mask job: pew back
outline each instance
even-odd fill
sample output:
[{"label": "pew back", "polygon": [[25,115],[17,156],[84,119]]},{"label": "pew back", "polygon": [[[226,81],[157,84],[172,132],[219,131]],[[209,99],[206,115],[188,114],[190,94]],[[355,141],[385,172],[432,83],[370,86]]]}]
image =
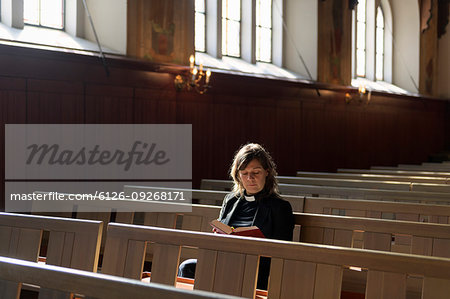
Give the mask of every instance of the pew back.
[{"label": "pew back", "polygon": [[[37,263],[40,252],[44,231],[49,232],[47,248],[44,248],[46,257],[46,263],[50,265],[54,265],[89,271],[97,271],[103,222],[98,221],[78,220],[72,219],[41,216],[27,215],[4,213],[0,213],[0,256],[13,257]],[[48,289],[41,289],[39,293],[39,298],[64,298],[56,291]],[[20,294],[21,286],[20,282],[1,282],[0,289],[5,288],[14,289]]]},{"label": "pew back", "polygon": [[305,197],[304,206],[304,213],[323,214],[360,217],[410,221],[435,223],[450,224],[450,205],[441,205],[423,204],[400,202],[373,201],[363,200],[326,198],[315,197]]},{"label": "pew back", "polygon": [[[173,191],[192,193],[192,203],[221,206],[224,198],[230,191],[213,190],[215,189],[208,190],[186,189],[166,188],[162,188],[142,186],[138,186],[124,185],[124,193],[128,195],[133,193],[146,192],[147,190],[164,191],[162,190],[170,191],[175,192]],[[292,207],[293,211],[298,212],[303,212],[304,196],[288,195],[282,195],[283,200],[289,201]]]},{"label": "pew back", "polygon": [[312,172],[298,171],[296,174],[297,177],[310,177],[323,178],[346,179],[364,180],[381,181],[388,181],[416,183],[421,183],[444,184],[450,184],[450,179],[447,177],[437,177],[415,176],[410,176],[390,175],[363,173],[342,173],[320,172]]},{"label": "pew back", "polygon": [[408,170],[385,169],[349,169],[341,168],[336,170],[339,173],[347,173],[370,174],[380,174],[384,175],[407,176],[411,176],[432,177],[443,177],[450,178],[450,172],[427,171],[423,170],[422,171]]},{"label": "pew back", "polygon": [[[291,195],[283,195],[282,197],[291,203],[294,212],[336,215],[386,219],[447,224],[450,223],[450,205],[445,205],[419,204],[415,203],[399,202],[374,201],[351,199],[328,198],[316,197],[307,197]],[[162,218],[166,217],[164,213],[147,213],[143,216],[144,220],[136,224],[151,225],[172,228],[174,223],[178,223],[177,228],[183,228],[180,223],[179,217],[184,217],[188,215],[201,215],[195,211],[204,205],[221,205],[223,197],[229,192],[225,191],[202,190],[191,189],[193,199],[202,204],[192,206],[194,212],[185,214],[179,213],[177,219],[169,219],[170,226],[164,224],[168,222]],[[138,186],[124,186],[125,193],[130,192],[139,192],[147,190],[150,187]],[[220,208],[215,208],[218,210],[213,212],[206,218],[211,219],[217,218]],[[205,223],[206,220],[197,220],[190,221]],[[187,227],[190,225],[186,225],[183,220],[181,223]],[[182,191],[185,189],[173,189],[178,191]],[[205,231],[202,229],[192,229],[199,231]],[[209,230],[209,224],[205,227]],[[205,210],[200,213],[206,213]]]},{"label": "pew back", "polygon": [[[400,201],[410,202],[431,203],[450,204],[450,193],[430,192],[408,191],[386,190],[378,190],[359,188],[338,187],[305,185],[279,184],[279,189],[283,196],[286,195],[297,195],[330,197],[375,200]],[[204,179],[202,182],[202,188],[209,190],[229,190],[231,187],[231,182],[226,180],[216,180]]]},{"label": "pew back", "polygon": [[384,181],[377,181],[367,180],[353,179],[331,178],[304,177],[297,177],[279,176],[278,179],[279,183],[286,184],[306,185],[321,186],[347,187],[356,188],[376,189],[408,191],[412,190],[412,183],[406,182]]},{"label": "pew back", "polygon": [[301,226],[300,241],[303,242],[334,245],[338,246],[407,253],[412,254],[436,256],[450,258],[450,226],[446,224],[424,223],[405,221],[399,221],[338,216],[323,215],[300,213],[295,213],[295,223]]},{"label": "pew back", "polygon": [[198,298],[237,298],[208,292],[180,290],[173,287],[157,284],[149,284],[134,280],[101,274],[65,268],[56,266],[42,265],[22,260],[0,257],[0,286],[4,286],[0,290],[1,298],[19,298],[20,294],[17,286],[26,283],[41,287],[41,289],[47,289],[52,291],[53,295],[52,299],[73,298],[74,294],[87,296],[85,298],[112,299],[132,298],[137,299],[160,298],[171,298],[176,299],[187,298],[191,299]]},{"label": "pew back", "polygon": [[196,247],[199,251],[194,288],[222,293],[254,298],[258,267],[258,257],[263,256],[272,257],[272,263],[269,282],[268,298],[340,298],[343,273],[343,269],[353,266],[359,267],[368,272],[366,284],[366,298],[401,298],[406,296],[406,279],[409,274],[423,277],[423,299],[446,297],[450,291],[450,259],[370,251],[321,245],[316,245],[251,238],[246,238],[140,226],[109,223],[103,269],[104,273],[139,279],[147,242],[155,243],[155,261],[152,266],[152,282],[175,285],[181,246]]},{"label": "pew back", "polygon": [[46,253],[46,263],[48,264],[95,272],[97,269],[99,250],[103,223],[99,221],[69,219],[43,216],[27,215],[4,213],[0,213],[0,238],[2,241],[0,244],[0,255],[3,256],[17,258],[33,262],[37,262],[41,244],[43,232],[48,230],[49,234],[48,243]]}]

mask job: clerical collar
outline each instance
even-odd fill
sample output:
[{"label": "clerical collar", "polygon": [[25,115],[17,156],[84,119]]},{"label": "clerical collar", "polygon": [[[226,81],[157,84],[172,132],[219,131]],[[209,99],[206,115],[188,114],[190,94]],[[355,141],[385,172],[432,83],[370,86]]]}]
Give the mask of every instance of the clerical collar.
[{"label": "clerical collar", "polygon": [[254,196],[253,195],[251,196],[244,195],[244,196],[246,200],[246,201],[251,202],[255,201],[256,200]]},{"label": "clerical collar", "polygon": [[248,192],[244,191],[243,198],[248,201],[250,202],[261,199],[261,198],[265,197],[266,193],[265,190],[261,190],[261,191],[253,195],[249,195],[245,194]]}]

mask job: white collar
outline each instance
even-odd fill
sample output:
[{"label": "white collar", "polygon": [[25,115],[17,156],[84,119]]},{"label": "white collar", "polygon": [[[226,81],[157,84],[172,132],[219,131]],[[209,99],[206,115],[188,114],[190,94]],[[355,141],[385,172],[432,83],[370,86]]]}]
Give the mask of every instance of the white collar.
[{"label": "white collar", "polygon": [[251,202],[255,201],[255,197],[253,196],[248,196],[244,195],[244,196],[246,200],[246,201]]}]

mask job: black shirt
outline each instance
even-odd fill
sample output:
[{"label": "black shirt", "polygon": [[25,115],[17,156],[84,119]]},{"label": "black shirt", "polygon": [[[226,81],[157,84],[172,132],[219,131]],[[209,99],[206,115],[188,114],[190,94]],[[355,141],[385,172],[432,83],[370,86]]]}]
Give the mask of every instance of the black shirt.
[{"label": "black shirt", "polygon": [[235,228],[242,227],[248,227],[253,225],[254,220],[258,206],[258,202],[252,197],[254,201],[249,201],[244,198],[240,200],[234,214],[232,216],[228,225]]}]

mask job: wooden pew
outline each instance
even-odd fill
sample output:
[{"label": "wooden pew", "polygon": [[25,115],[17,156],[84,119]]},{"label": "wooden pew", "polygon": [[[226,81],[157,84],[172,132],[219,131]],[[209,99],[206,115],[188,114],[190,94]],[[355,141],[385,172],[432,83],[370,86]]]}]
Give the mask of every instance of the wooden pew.
[{"label": "wooden pew", "polygon": [[[325,215],[319,215],[295,213],[295,224],[301,227],[301,231],[295,236],[294,240],[316,243],[384,250],[398,250],[411,253],[443,256],[447,257],[446,252],[450,255],[450,225],[388,220],[382,219],[371,219]],[[141,224],[160,227],[207,232],[211,232],[210,221],[217,218],[220,210],[220,206],[197,205],[193,204],[189,212],[145,212]],[[168,206],[167,211],[183,204],[177,204],[135,201],[126,201],[126,205],[132,210],[150,210],[143,205],[149,205]],[[433,216],[437,220],[448,223],[449,217],[441,214],[450,214],[450,206],[433,206],[427,210],[438,214]],[[421,207],[415,207],[416,210],[409,206],[409,211],[413,210],[417,215],[405,212],[399,212],[396,216],[400,219],[417,220],[413,217],[419,217]],[[324,204],[321,208],[316,206],[307,207],[315,212],[324,211]],[[361,203],[349,202],[357,208],[369,209]],[[307,198],[308,205],[314,205],[315,198]],[[374,209],[383,210],[383,205],[377,204]],[[375,211],[369,210],[369,216],[377,216]],[[329,201],[327,206],[331,206],[333,202]],[[391,249],[391,240],[395,241]],[[136,186],[131,190],[138,190]],[[143,187],[145,191],[150,187]],[[426,245],[431,248],[424,249]],[[92,205],[92,201],[86,204]],[[346,207],[352,207],[348,203]]]},{"label": "wooden pew", "polygon": [[[430,192],[408,191],[384,190],[378,190],[359,188],[333,187],[325,186],[298,185],[287,184],[279,184],[279,189],[282,195],[322,196],[357,199],[380,200],[431,203],[450,204],[450,194],[446,193]],[[231,181],[221,180],[203,179],[201,185],[202,189],[211,190],[230,190],[232,185]]]},{"label": "wooden pew", "polygon": [[295,223],[301,226],[300,237],[301,242],[325,244],[347,247],[399,252],[422,255],[426,255],[450,258],[450,226],[447,224],[423,223],[406,221],[363,218],[299,213],[294,213]]},{"label": "wooden pew", "polygon": [[[437,177],[415,176],[386,175],[381,174],[345,173],[319,172],[312,172],[298,171],[296,174],[297,177],[307,177],[324,178],[347,179],[365,180],[380,181],[393,181],[397,182],[420,183],[445,184],[450,184],[450,178],[446,177]],[[279,180],[282,177],[278,176]]]},{"label": "wooden pew", "polygon": [[405,191],[439,192],[444,193],[450,193],[450,185],[446,184],[423,183],[409,182],[383,181],[377,181],[354,179],[321,178],[309,177],[295,177],[279,176],[278,179],[279,183],[290,184],[323,186],[348,187],[370,189],[394,190]]},{"label": "wooden pew", "polygon": [[[332,215],[322,215],[302,213],[294,213],[295,223],[299,228],[294,233],[294,240],[304,242],[370,249],[446,257],[450,257],[450,228],[449,224],[428,223],[370,218],[336,216]],[[210,221],[217,218],[220,208],[216,206],[193,205],[192,212],[183,214],[175,213],[146,213],[147,219],[153,221],[147,221],[143,224],[157,227],[172,228],[195,231],[211,232]]]},{"label": "wooden pew", "polygon": [[[293,212],[300,212],[320,214],[324,214],[373,218],[422,222],[439,223],[446,224],[450,223],[450,205],[445,205],[419,204],[415,203],[371,201],[365,200],[313,197],[290,196],[283,195],[284,199],[289,201],[293,207]],[[192,192],[193,198],[198,198],[197,202],[203,205],[221,205],[222,201],[217,200],[224,197],[228,192],[222,191],[202,190],[188,189]],[[134,222],[135,224],[154,225],[167,223],[167,220],[155,218],[159,216],[146,214],[142,216],[140,222]],[[139,192],[149,190],[151,187],[141,186],[124,186],[125,193],[130,192]],[[199,205],[193,205],[193,209],[198,209]],[[171,223],[178,222],[172,218]],[[174,189],[180,191],[185,189]],[[173,226],[164,226],[168,228]],[[164,217],[162,213],[160,217]],[[178,228],[181,228],[179,223]]]},{"label": "wooden pew", "polygon": [[347,173],[370,174],[392,175],[397,176],[410,176],[433,177],[443,177],[450,178],[450,172],[444,172],[422,171],[413,171],[391,170],[385,170],[363,169],[347,169],[341,168],[336,170],[339,173]]},{"label": "wooden pew", "polygon": [[[354,217],[348,217],[329,215],[320,215],[304,213],[294,213],[295,223],[299,228],[294,233],[294,240],[306,242],[371,249],[428,255],[432,255],[450,258],[450,226],[446,224],[426,223],[407,221]],[[145,213],[146,217],[143,224],[152,226],[206,232],[211,232],[210,221],[217,218],[220,210],[219,206],[193,205],[192,212],[184,213],[170,213],[166,212],[158,213]],[[449,212],[450,207],[446,207]]]},{"label": "wooden pew", "polygon": [[[128,195],[134,192],[146,192],[150,190],[159,191],[169,191],[186,192],[192,194],[192,203],[204,204],[209,205],[216,205],[221,206],[223,202],[224,197],[229,193],[228,191],[212,190],[185,189],[173,188],[163,188],[143,186],[125,185],[124,188],[124,192]],[[293,211],[302,212],[303,210],[303,202],[304,198],[303,196],[289,195],[282,195],[283,199],[289,201],[292,207]]]},{"label": "wooden pew", "polygon": [[408,182],[378,181],[363,180],[349,179],[324,178],[308,177],[298,177],[278,176],[278,182],[284,184],[308,185],[319,186],[344,187],[357,188],[390,190],[409,191],[412,189],[412,184]]},{"label": "wooden pew", "polygon": [[[323,199],[325,203],[316,198],[305,198],[305,211],[317,213],[325,213],[332,214],[332,207],[339,208],[339,212],[345,208],[349,208],[346,215],[382,218],[382,212],[389,213],[396,212],[395,218],[413,221],[426,220],[430,222],[449,223],[450,206],[433,206],[398,203],[354,201],[349,200]],[[355,240],[363,245],[363,238],[357,239],[352,232],[358,230],[369,231],[373,234],[383,234],[391,236],[389,240],[397,235],[409,235],[417,238],[426,236],[425,234],[415,235],[421,232],[421,227],[431,227],[423,224],[401,224],[404,230],[399,230],[395,222],[381,220],[367,220],[372,225],[364,224],[361,219],[345,218],[341,220],[335,220],[339,218],[323,216],[319,218],[296,213],[296,224],[304,228],[301,235],[294,240],[303,240],[312,242],[316,240],[323,240],[324,236],[318,234],[314,237],[304,237],[309,239],[302,239],[303,234],[306,230],[308,219],[324,219],[322,223],[331,223],[335,226],[321,227],[317,229],[330,231],[339,230],[341,234],[346,235],[347,241],[346,246],[342,241],[339,245],[352,247]],[[192,212],[182,213],[169,213],[165,212],[159,213],[144,213],[143,219],[139,224],[149,225],[168,228],[211,232],[210,221],[217,218],[220,210],[220,206],[192,205]],[[412,248],[410,237],[399,237],[397,243],[393,248],[398,249]],[[155,204],[150,202],[129,201],[125,204],[132,210],[145,210],[144,205]],[[150,188],[133,186],[131,190],[147,190]],[[443,240],[449,237],[442,233],[439,237]],[[441,229],[440,226],[434,226],[435,230]],[[379,248],[387,248],[385,244]],[[448,230],[444,225],[443,231]],[[394,204],[395,208],[388,208]],[[164,203],[156,203],[160,206]],[[166,204],[170,207],[174,204]],[[427,211],[421,211],[423,207]],[[354,230],[348,230],[349,226]],[[184,189],[175,189],[179,191]],[[450,252],[450,245],[448,251]]]},{"label": "wooden pew", "polygon": [[[56,213],[52,212],[36,212],[36,204],[39,206],[40,202],[33,203],[32,210],[33,214],[56,217],[71,218],[100,221],[105,224],[102,227],[102,235],[100,249],[101,255],[103,252],[106,236],[107,223],[111,222],[111,221],[123,223],[133,223],[134,212],[117,212],[117,208],[114,201],[110,201],[105,204],[104,201],[99,204],[100,201],[94,201],[90,200],[84,201],[73,201],[68,198],[69,194],[60,194],[64,196],[60,199],[65,201],[65,209],[71,208],[70,212],[60,212]],[[36,191],[34,193],[46,194],[50,192]]]},{"label": "wooden pew", "polygon": [[307,185],[327,186],[344,187],[349,187],[369,189],[397,190],[402,191],[412,191],[435,192],[439,192],[443,193],[450,192],[450,185],[446,184],[427,183],[409,182],[385,181],[378,181],[355,179],[329,178],[303,177],[294,177],[280,176],[278,179],[280,183],[290,184]]},{"label": "wooden pew", "polygon": [[[379,191],[402,191],[406,192],[408,191],[437,193],[450,193],[450,185],[446,184],[411,183],[403,182],[384,182],[364,180],[339,179],[321,178],[288,177],[284,176],[279,177],[279,186],[280,190],[286,190],[288,185],[313,186],[328,187],[349,188],[356,189],[353,193],[361,192],[361,189]],[[230,190],[232,185],[231,181],[222,180],[204,179],[201,184],[201,189],[211,190],[216,187],[220,187],[220,190],[225,189]]]},{"label": "wooden pew", "polygon": [[416,171],[426,171],[435,172],[433,171],[440,172],[448,172],[450,171],[450,167],[446,166],[439,167],[437,166],[431,166],[415,165],[411,165],[401,164],[397,166],[372,166],[371,169],[378,170],[395,170]]},{"label": "wooden pew", "polygon": [[[45,254],[47,264],[66,267],[83,270],[96,272],[97,270],[103,223],[99,221],[79,220],[41,216],[27,215],[4,213],[0,213],[0,256],[12,257],[37,263],[44,232],[49,232],[48,243]],[[51,291],[42,289],[39,295],[43,297],[50,296]]]},{"label": "wooden pew", "polygon": [[304,212],[307,213],[362,217],[367,218],[373,218],[397,220],[435,223],[450,224],[450,205],[440,205],[422,204],[398,202],[375,201],[331,198],[311,197],[305,197],[304,202]]},{"label": "wooden pew", "polygon": [[47,265],[42,265],[22,260],[3,257],[0,257],[0,290],[1,298],[19,298],[20,294],[20,290],[17,286],[25,283],[39,286],[43,289],[51,290],[56,295],[50,298],[54,299],[63,298],[73,298],[73,294],[88,296],[85,298],[111,299],[134,298],[132,299],[164,298],[182,299],[187,298],[197,299],[204,298],[238,298],[215,293],[200,291],[191,291],[178,289],[169,286],[158,284],[150,284],[130,279],[78,270],[55,266]]},{"label": "wooden pew", "polygon": [[98,258],[103,223],[99,221],[69,219],[52,217],[4,213],[0,213],[0,238],[2,241],[0,244],[0,255],[3,256],[17,258],[34,262],[38,262],[38,256],[40,252],[42,236],[45,230],[49,232],[49,236],[46,254],[46,263],[48,264],[95,272],[97,270]]},{"label": "wooden pew", "polygon": [[109,223],[103,266],[104,273],[136,279],[140,279],[147,242],[153,242],[155,249],[155,258],[152,267],[152,282],[175,285],[181,247],[185,246],[198,248],[199,252],[194,287],[196,289],[254,298],[258,267],[259,256],[267,256],[272,258],[268,294],[268,298],[340,298],[344,270],[350,266],[358,267],[367,271],[366,288],[366,298],[405,298],[407,290],[407,277],[411,275],[423,277],[422,299],[445,298],[450,292],[450,259],[383,252],[369,251],[358,249],[251,238],[230,237],[222,235],[113,223]]},{"label": "wooden pew", "polygon": [[398,168],[401,169],[421,169],[435,171],[450,171],[450,165],[446,163],[423,163],[419,165],[413,164],[400,164],[396,167]]}]

